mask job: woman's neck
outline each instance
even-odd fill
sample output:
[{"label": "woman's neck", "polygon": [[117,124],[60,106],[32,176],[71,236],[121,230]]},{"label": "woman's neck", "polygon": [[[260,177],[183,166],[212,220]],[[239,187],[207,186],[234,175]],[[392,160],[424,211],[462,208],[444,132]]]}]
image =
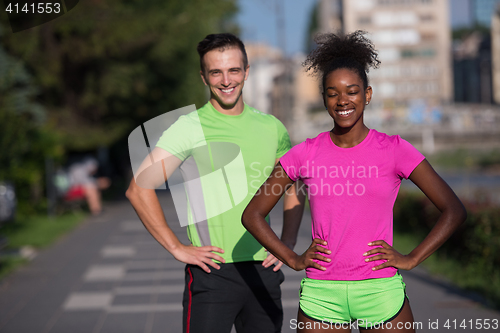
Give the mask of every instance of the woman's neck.
[{"label": "woman's neck", "polygon": [[359,144],[365,139],[369,132],[369,128],[364,125],[357,128],[353,127],[347,128],[343,128],[336,126],[330,131],[330,136],[333,143],[337,146],[343,148],[351,148]]}]

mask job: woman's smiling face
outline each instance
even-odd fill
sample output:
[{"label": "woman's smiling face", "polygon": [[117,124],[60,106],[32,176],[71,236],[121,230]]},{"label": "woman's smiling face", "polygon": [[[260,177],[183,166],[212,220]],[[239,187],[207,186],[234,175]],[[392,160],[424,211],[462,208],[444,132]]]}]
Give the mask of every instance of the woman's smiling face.
[{"label": "woman's smiling face", "polygon": [[363,82],[359,75],[354,71],[349,69],[341,68],[329,73],[326,78],[324,88],[324,103],[330,115],[333,119],[336,126],[347,129],[356,126],[363,126],[363,114],[365,106],[371,99],[373,89],[369,86],[365,89]]}]

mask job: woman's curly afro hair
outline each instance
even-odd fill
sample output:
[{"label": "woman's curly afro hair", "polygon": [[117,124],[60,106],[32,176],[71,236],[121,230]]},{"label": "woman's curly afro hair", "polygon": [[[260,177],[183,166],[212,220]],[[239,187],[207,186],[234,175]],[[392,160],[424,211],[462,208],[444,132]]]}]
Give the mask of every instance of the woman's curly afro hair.
[{"label": "woman's curly afro hair", "polygon": [[368,87],[368,82],[367,73],[370,67],[377,68],[380,63],[377,52],[374,48],[373,44],[369,39],[365,37],[366,31],[358,30],[350,34],[335,34],[331,33],[319,34],[314,39],[318,47],[309,54],[303,64],[306,68],[306,71],[313,70],[313,74],[322,77],[322,85],[324,90],[326,78],[328,74],[337,69],[344,68],[352,70],[358,74],[364,83],[364,88]]}]

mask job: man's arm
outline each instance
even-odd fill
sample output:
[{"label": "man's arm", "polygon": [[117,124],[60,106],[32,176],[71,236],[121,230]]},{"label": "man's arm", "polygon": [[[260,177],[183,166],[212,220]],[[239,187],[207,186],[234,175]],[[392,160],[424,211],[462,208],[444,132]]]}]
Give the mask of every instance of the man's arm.
[{"label": "man's arm", "polygon": [[178,260],[185,263],[199,266],[208,273],[210,272],[209,266],[218,269],[221,267],[212,260],[212,258],[224,263],[223,258],[213,252],[223,253],[223,250],[214,246],[209,246],[197,247],[190,245],[189,246],[182,244],[167,224],[164,214],[155,191],[155,189],[169,178],[182,161],[161,148],[156,148],[146,158],[138,170],[136,176],[132,180],[126,193],[127,197],[131,203],[145,227],[158,242]]}]

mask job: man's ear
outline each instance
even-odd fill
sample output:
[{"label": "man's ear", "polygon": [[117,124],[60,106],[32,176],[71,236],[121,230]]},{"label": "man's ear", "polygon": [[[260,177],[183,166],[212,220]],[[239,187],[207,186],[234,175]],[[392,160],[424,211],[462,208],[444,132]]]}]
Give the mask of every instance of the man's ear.
[{"label": "man's ear", "polygon": [[202,70],[200,70],[200,75],[204,84],[207,85],[207,84],[204,74]]},{"label": "man's ear", "polygon": [[250,65],[247,65],[246,69],[245,70],[245,81],[247,80],[249,75],[249,71]]}]

